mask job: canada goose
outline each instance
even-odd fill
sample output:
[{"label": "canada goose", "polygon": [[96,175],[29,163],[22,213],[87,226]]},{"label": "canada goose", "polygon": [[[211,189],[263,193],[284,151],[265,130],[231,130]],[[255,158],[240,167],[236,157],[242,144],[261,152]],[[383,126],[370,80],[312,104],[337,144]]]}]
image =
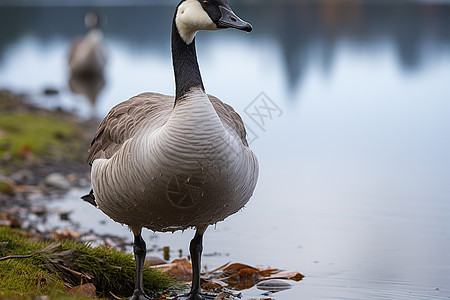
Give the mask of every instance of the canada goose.
[{"label": "canada goose", "polygon": [[103,73],[103,70],[106,64],[106,55],[103,43],[103,34],[100,28],[100,17],[97,13],[91,12],[85,16],[85,25],[89,32],[82,38],[76,39],[72,44],[69,56],[69,65],[71,73],[80,76],[91,75],[99,75]]},{"label": "canada goose", "polygon": [[196,233],[190,244],[193,271],[191,291],[185,299],[201,299],[200,277],[202,241],[207,226],[214,224],[237,212],[248,202],[256,185],[258,174],[258,165],[256,157],[248,146],[243,121],[233,108],[214,97],[205,93],[195,51],[195,38],[197,31],[233,28],[251,32],[252,26],[236,16],[226,0],[182,0],[175,10],[172,29],[172,52],[176,89],[176,97],[152,93],[143,93],[115,106],[101,123],[89,150],[88,161],[92,166],[91,176],[93,191],[83,198],[95,205],[115,221],[128,225],[134,235],[134,251],[136,263],[136,285],[132,299],[149,299],[143,289],[143,267],[146,251],[146,245],[141,235],[142,228],[163,232],[196,228]]}]

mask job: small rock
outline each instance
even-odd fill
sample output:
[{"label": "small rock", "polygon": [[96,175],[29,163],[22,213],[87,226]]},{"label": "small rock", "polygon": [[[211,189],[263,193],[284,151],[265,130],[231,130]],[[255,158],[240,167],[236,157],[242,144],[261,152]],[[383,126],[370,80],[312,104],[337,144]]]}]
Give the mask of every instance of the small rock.
[{"label": "small rock", "polygon": [[33,177],[33,173],[31,171],[27,170],[21,170],[11,175],[10,177],[15,183],[19,185],[24,184],[28,184],[26,183],[30,182]]},{"label": "small rock", "polygon": [[32,206],[29,211],[30,212],[40,217],[46,216],[48,213],[48,211],[45,205],[40,205],[38,206]]},{"label": "small rock", "polygon": [[158,257],[150,256],[146,258],[145,263],[148,266],[152,266],[166,264],[167,262]]},{"label": "small rock", "polygon": [[257,288],[261,290],[273,292],[277,292],[286,290],[291,288],[293,286],[292,285],[282,280],[272,279],[271,280],[267,280],[257,284]]},{"label": "small rock", "polygon": [[70,219],[69,214],[70,216],[71,211],[57,211],[56,213],[60,216],[60,220],[65,221],[69,221]]},{"label": "small rock", "polygon": [[59,91],[57,89],[53,88],[47,88],[45,89],[44,90],[44,94],[47,95],[58,95],[59,93]]},{"label": "small rock", "polygon": [[62,174],[58,173],[52,173],[45,178],[45,183],[47,186],[54,187],[60,189],[66,189],[70,188],[70,184],[68,180]]},{"label": "small rock", "polygon": [[95,285],[91,283],[87,283],[82,285],[71,288],[68,292],[69,292],[69,294],[80,297],[91,298],[97,298],[96,295],[96,289]]}]

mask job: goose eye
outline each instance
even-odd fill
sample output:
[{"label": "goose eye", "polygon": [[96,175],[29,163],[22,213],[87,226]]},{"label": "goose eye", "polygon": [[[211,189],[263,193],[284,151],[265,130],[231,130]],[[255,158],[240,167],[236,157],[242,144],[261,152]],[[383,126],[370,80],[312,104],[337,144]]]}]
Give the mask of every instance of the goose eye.
[{"label": "goose eye", "polygon": [[206,0],[204,2],[203,0],[203,4],[205,7],[209,6],[210,2]]}]

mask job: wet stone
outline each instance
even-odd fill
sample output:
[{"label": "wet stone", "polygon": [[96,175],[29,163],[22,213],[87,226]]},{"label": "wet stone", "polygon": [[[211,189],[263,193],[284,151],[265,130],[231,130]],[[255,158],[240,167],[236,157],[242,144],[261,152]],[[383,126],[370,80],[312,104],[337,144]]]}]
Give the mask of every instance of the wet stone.
[{"label": "wet stone", "polygon": [[292,285],[286,282],[286,281],[275,279],[270,279],[272,280],[267,280],[257,284],[257,288],[261,290],[272,292],[278,292],[286,290],[292,288]]},{"label": "wet stone", "polygon": [[146,258],[145,263],[148,266],[152,266],[166,264],[167,262],[160,258],[158,257],[150,256]]},{"label": "wet stone", "polygon": [[48,186],[60,189],[67,189],[71,187],[70,183],[66,178],[66,177],[59,173],[52,173],[45,178],[45,184]]},{"label": "wet stone", "polygon": [[10,179],[14,181],[17,184],[26,184],[31,181],[32,177],[33,179],[33,174],[31,171],[27,170],[21,170],[17,172],[11,175],[10,174]]}]

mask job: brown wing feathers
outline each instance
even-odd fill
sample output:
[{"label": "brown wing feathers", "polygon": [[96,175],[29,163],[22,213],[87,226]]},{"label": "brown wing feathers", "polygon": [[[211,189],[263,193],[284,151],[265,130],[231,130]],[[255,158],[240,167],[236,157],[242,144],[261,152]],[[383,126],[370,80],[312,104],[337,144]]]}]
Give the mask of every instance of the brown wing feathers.
[{"label": "brown wing feathers", "polygon": [[213,106],[221,120],[221,121],[234,131],[242,141],[245,146],[249,146],[246,139],[246,130],[243,122],[239,114],[229,105],[223,102],[215,96],[209,95],[208,96]]},{"label": "brown wing feathers", "polygon": [[[162,126],[168,119],[173,108],[174,97],[153,93],[143,93],[117,105],[111,110],[98,127],[97,132],[91,144],[88,154],[87,163],[92,164],[95,159],[102,158],[110,158],[117,152],[125,141],[131,138],[138,132],[141,127],[151,123],[157,123]],[[239,114],[235,112],[233,108],[212,95],[208,95],[211,102],[222,122],[228,126],[242,141],[245,146],[248,146],[244,124]]]}]

